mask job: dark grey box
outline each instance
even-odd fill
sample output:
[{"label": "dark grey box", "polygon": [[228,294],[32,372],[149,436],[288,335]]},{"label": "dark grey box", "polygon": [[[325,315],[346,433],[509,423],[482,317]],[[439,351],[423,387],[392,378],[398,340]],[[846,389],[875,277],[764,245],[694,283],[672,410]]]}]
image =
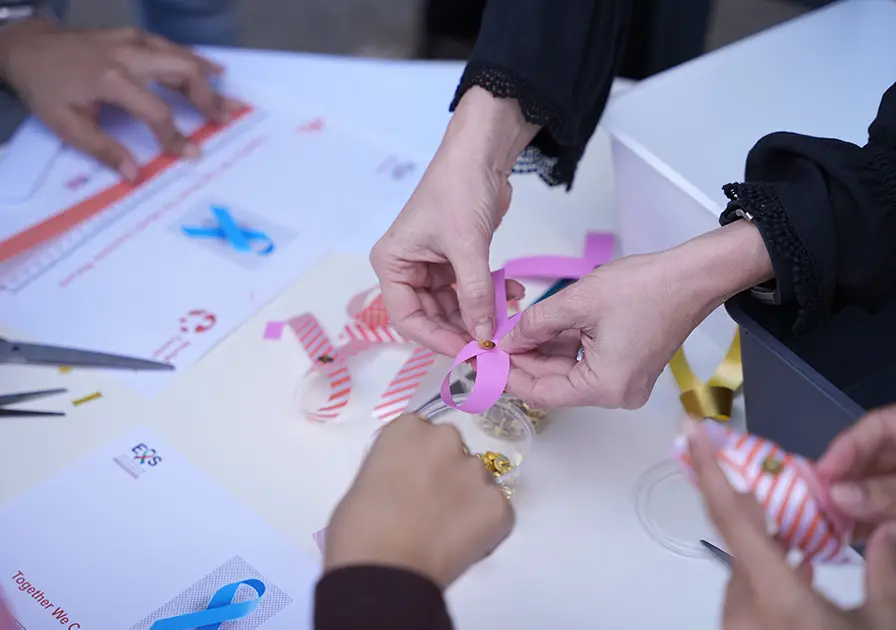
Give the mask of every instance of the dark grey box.
[{"label": "dark grey box", "polygon": [[880,312],[872,314],[856,309],[843,309],[828,323],[806,335],[792,338],[771,328],[778,318],[769,316],[773,307],[759,304],[744,294],[726,303],[728,312],[740,327],[744,376],[743,391],[748,431],[773,440],[788,450],[813,459],[818,459],[835,436],[854,423],[868,410],[896,401],[896,304],[892,304]]}]

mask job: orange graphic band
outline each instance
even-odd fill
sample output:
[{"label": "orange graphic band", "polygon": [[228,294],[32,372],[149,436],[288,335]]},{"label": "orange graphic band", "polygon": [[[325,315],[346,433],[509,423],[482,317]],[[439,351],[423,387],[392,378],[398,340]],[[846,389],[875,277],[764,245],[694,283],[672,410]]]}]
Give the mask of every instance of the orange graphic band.
[{"label": "orange graphic band", "polygon": [[[90,219],[130,194],[136,189],[162,174],[179,161],[181,157],[161,154],[142,167],[137,183],[119,182],[94,195],[67,208],[47,219],[30,227],[0,243],[0,262],[6,261],[60,236],[84,222]],[[232,113],[230,119],[224,123],[208,122],[189,136],[189,140],[198,145],[214,137],[253,111],[249,105],[242,105]]]}]

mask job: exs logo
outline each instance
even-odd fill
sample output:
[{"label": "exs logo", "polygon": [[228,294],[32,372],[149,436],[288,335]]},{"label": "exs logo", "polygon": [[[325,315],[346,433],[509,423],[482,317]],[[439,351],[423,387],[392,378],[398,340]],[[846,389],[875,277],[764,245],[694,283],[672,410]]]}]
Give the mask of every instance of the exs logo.
[{"label": "exs logo", "polygon": [[156,467],[162,460],[161,456],[159,456],[156,450],[151,448],[144,444],[141,443],[134,446],[131,450],[135,462],[141,466]]}]

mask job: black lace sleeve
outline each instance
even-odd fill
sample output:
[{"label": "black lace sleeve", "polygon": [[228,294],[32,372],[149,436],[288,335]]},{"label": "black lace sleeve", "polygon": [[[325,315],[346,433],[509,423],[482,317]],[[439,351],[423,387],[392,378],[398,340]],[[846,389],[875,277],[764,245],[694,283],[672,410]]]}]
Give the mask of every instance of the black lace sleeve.
[{"label": "black lace sleeve", "polygon": [[744,183],[726,185],[723,190],[727,196],[752,214],[769,250],[783,303],[796,307],[782,309],[781,313],[793,313],[791,323],[795,331],[804,331],[815,326],[845,305],[853,304],[872,312],[880,309],[896,295],[896,88],[895,84],[884,94],[876,118],[869,128],[869,141],[862,147],[837,140],[811,137],[790,133],[775,133],[761,139],[748,154]]},{"label": "black lace sleeve", "polygon": [[452,112],[466,91],[473,86],[483,87],[497,97],[517,99],[527,121],[543,128],[517,163],[517,171],[538,172],[548,184],[571,186],[577,165],[604,109],[615,74],[622,56],[631,8],[631,0],[489,0],[486,7],[478,39],[451,106]]}]

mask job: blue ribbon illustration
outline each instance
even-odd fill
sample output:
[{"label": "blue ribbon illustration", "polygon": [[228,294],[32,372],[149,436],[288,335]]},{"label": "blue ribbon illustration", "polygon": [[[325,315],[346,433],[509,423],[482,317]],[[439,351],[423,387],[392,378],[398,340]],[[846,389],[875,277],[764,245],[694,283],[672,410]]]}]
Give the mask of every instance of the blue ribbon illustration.
[{"label": "blue ribbon illustration", "polygon": [[[212,597],[206,610],[154,621],[149,630],[218,630],[221,624],[248,616],[257,608],[266,589],[264,583],[256,579],[249,579],[222,586]],[[238,603],[231,603],[240,585],[246,585],[255,590],[258,596],[254,599]]]},{"label": "blue ribbon illustration", "polygon": [[268,235],[263,232],[243,229],[239,227],[227,209],[219,206],[212,206],[212,212],[218,224],[216,228],[190,227],[186,226],[182,227],[182,232],[187,236],[197,238],[214,238],[226,240],[233,248],[239,251],[249,252],[253,251],[252,242],[259,241],[266,243],[255,252],[259,255],[267,255],[273,252],[275,248],[274,244]]}]

